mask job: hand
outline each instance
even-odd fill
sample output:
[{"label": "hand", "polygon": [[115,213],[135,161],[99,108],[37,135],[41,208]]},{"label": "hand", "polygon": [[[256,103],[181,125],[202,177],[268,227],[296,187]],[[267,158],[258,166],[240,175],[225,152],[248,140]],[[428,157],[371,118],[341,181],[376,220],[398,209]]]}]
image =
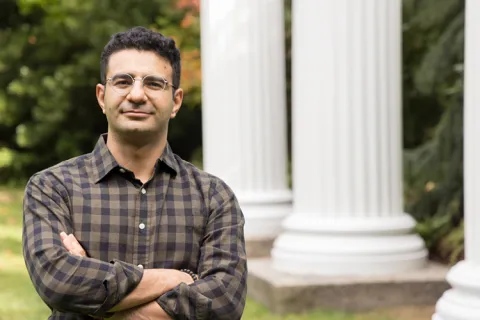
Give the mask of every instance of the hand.
[{"label": "hand", "polygon": [[141,314],[141,312],[140,308],[132,308],[134,309],[130,309],[123,311],[115,313],[110,319],[115,320],[142,320],[146,319],[150,320],[150,318],[146,317],[145,316]]},{"label": "hand", "polygon": [[138,307],[123,311],[115,313],[115,315],[110,319],[115,320],[148,320],[152,319],[161,320],[169,320],[171,319],[168,315],[160,306],[157,302],[154,301]]},{"label": "hand", "polygon": [[67,235],[65,232],[61,232],[60,234],[63,244],[70,254],[78,256],[85,257],[87,256],[86,252],[80,244],[73,234],[71,234]]}]

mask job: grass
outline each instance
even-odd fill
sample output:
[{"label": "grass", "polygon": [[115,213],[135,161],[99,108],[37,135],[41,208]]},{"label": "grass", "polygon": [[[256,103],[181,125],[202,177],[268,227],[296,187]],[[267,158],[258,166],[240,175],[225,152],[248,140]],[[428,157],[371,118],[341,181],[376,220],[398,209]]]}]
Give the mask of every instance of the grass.
[{"label": "grass", "polygon": [[[48,319],[50,311],[38,296],[27,274],[21,251],[22,203],[22,191],[0,189],[0,302],[0,320],[14,319],[31,320]],[[428,319],[429,309],[420,317],[417,309],[410,312],[404,310],[390,310],[361,315],[355,315],[336,312],[316,311],[303,314],[292,314],[281,316],[273,315],[265,307],[248,298],[243,319],[266,320],[407,320]]]},{"label": "grass", "polygon": [[21,251],[21,232],[22,216],[21,207],[22,193],[18,191],[12,192],[7,192],[4,190],[0,190],[0,284],[0,302],[0,320],[15,319],[34,320],[43,319],[47,319],[50,313],[48,309],[38,296],[27,274]]},{"label": "grass", "polygon": [[[245,312],[243,319],[268,320],[360,320],[360,319],[348,314],[337,312],[332,312],[320,311],[310,312],[302,314],[290,314],[282,316],[274,315],[270,313],[267,309],[251,299],[247,299],[247,302]],[[367,320],[391,320],[386,318],[372,318],[370,319],[364,319]]]}]

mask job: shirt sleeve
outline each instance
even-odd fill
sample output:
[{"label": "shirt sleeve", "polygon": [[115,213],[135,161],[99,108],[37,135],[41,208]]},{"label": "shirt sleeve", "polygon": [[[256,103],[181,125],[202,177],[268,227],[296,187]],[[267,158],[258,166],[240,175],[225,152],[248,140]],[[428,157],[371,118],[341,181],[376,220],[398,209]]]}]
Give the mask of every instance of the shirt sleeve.
[{"label": "shirt sleeve", "polygon": [[107,312],[133,290],[139,284],[144,272],[136,266],[120,261],[105,262],[87,257],[78,257],[69,254],[63,245],[60,236],[61,231],[69,232],[72,228],[68,199],[68,194],[60,179],[51,173],[35,174],[27,184],[25,191],[23,214],[23,228],[22,241],[24,258],[29,275],[36,290],[42,299],[50,308],[65,312],[70,312],[101,317],[109,317],[114,314]]},{"label": "shirt sleeve", "polygon": [[198,272],[200,279],[189,285],[183,283],[156,299],[159,304],[172,319],[195,319],[200,320],[207,319],[212,320],[223,319],[234,320],[241,319],[245,307],[247,270],[244,233],[244,217],[237,200],[233,193],[223,181],[217,180],[211,188],[210,203],[210,214],[201,248]]}]

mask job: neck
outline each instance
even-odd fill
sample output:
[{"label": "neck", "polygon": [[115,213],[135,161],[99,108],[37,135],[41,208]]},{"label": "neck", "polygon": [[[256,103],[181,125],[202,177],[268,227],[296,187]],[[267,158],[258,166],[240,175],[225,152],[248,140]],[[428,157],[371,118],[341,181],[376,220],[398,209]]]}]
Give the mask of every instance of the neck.
[{"label": "neck", "polygon": [[144,183],[149,180],[153,173],[156,161],[162,154],[166,145],[166,135],[157,136],[149,138],[144,137],[140,138],[124,138],[120,135],[110,132],[108,133],[107,146],[108,148],[119,165],[131,171],[135,174],[135,177]]}]

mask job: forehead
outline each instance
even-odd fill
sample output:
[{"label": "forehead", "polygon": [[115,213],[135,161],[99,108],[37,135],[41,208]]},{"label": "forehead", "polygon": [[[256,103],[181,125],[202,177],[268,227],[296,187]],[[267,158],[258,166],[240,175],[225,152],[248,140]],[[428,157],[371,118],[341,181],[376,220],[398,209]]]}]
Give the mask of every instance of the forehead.
[{"label": "forehead", "polygon": [[171,79],[172,73],[172,67],[168,60],[151,51],[141,51],[133,49],[129,49],[116,52],[111,55],[109,59],[107,71],[107,77],[117,73],[129,73],[135,76],[142,76],[150,74],[158,74]]}]

